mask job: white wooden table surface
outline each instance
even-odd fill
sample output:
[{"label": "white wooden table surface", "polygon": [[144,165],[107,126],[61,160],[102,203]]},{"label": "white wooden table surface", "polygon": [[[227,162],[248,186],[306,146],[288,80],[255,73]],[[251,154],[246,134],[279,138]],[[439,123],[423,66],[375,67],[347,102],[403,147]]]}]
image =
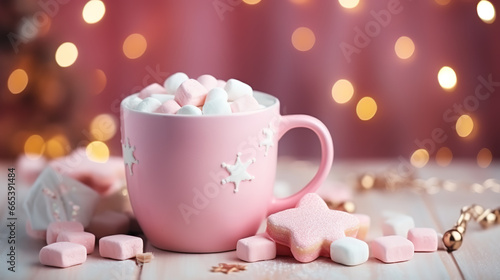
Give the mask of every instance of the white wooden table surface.
[{"label": "white wooden table surface", "polygon": [[[118,261],[100,258],[97,248],[84,264],[64,269],[42,266],[38,260],[38,252],[45,245],[43,241],[33,240],[26,235],[24,228],[26,217],[21,206],[29,188],[17,184],[16,272],[9,271],[7,261],[8,246],[7,241],[9,231],[7,227],[7,168],[9,164],[0,164],[0,241],[0,279],[114,279],[118,280],[139,279],[337,279],[500,279],[500,224],[484,230],[474,222],[469,223],[462,248],[450,254],[445,251],[429,253],[418,253],[408,262],[384,264],[371,257],[365,264],[353,267],[348,267],[334,263],[328,258],[321,257],[317,260],[306,264],[297,262],[291,257],[279,257],[275,260],[249,263],[246,271],[228,274],[210,272],[210,268],[222,262],[231,263],[245,263],[237,259],[234,251],[214,254],[186,254],[170,252],[157,249],[146,242],[145,251],[152,251],[156,258],[151,262],[139,267],[134,260]],[[447,168],[429,165],[418,171],[418,178],[429,178],[433,176],[443,179],[451,179],[458,183],[457,189],[453,192],[442,190],[434,194],[418,193],[407,189],[394,192],[374,191],[355,193],[356,212],[370,215],[372,223],[368,236],[368,241],[381,235],[382,212],[389,211],[404,213],[413,216],[417,227],[431,227],[442,233],[453,226],[458,217],[461,207],[475,203],[491,208],[500,207],[500,193],[489,190],[479,193],[472,192],[469,187],[473,183],[480,183],[489,178],[500,179],[500,163],[495,163],[484,169],[479,168],[474,162],[455,162]],[[308,162],[296,162],[284,159],[280,161],[277,178],[280,183],[280,193],[293,192],[295,188],[303,186],[315,172],[316,165]],[[369,171],[384,171],[388,165],[388,161],[353,161],[351,162],[335,162],[329,180],[349,181],[355,173]],[[284,190],[285,185],[293,186]]]}]

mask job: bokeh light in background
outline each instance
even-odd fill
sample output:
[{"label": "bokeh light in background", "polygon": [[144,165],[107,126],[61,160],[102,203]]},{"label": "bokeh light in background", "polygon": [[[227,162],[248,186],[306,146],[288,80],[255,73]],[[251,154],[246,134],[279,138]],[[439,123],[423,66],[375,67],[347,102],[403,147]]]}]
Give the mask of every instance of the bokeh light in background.
[{"label": "bokeh light in background", "polygon": [[474,123],[472,119],[469,115],[462,115],[457,119],[456,124],[456,128],[457,134],[461,137],[466,137],[470,135],[471,134],[474,127]]},{"label": "bokeh light in background", "polygon": [[446,147],[442,147],[438,149],[436,153],[436,163],[440,166],[445,167],[449,165],[452,161],[453,157],[453,154],[450,148]]},{"label": "bokeh light in background", "polygon": [[360,120],[366,121],[372,119],[375,115],[377,111],[377,104],[373,98],[371,97],[364,97],[359,100],[359,101],[356,107],[356,113]]},{"label": "bokeh light in background", "polygon": [[63,135],[59,134],[49,139],[46,143],[46,152],[45,150],[46,155],[50,158],[57,158],[65,155],[68,154],[70,146],[67,138]]},{"label": "bokeh light in background", "polygon": [[106,11],[105,6],[103,2],[99,0],[89,0],[85,5],[82,11],[82,15],[85,22],[89,24],[93,24],[99,22],[103,17]]},{"label": "bokeh light in background", "polygon": [[439,70],[438,75],[438,81],[441,87],[446,90],[453,90],[455,87],[457,83],[457,77],[455,72],[451,67],[447,66],[444,66]]},{"label": "bokeh light in background", "polygon": [[90,124],[90,132],[94,139],[101,141],[106,141],[112,138],[116,134],[117,128],[117,122],[114,116],[107,114],[100,114],[93,119]]},{"label": "bokeh light in background", "polygon": [[55,55],[55,59],[58,65],[62,67],[68,67],[75,63],[76,60],[78,56],[78,50],[74,43],[68,42],[64,42],[66,43],[61,44],[56,51]]},{"label": "bokeh light in background", "polygon": [[402,37],[399,37],[395,44],[395,51],[397,56],[402,59],[406,59],[410,58],[413,54],[415,50],[415,46],[413,42],[410,37],[404,36],[400,36]]},{"label": "bokeh light in background", "polygon": [[144,36],[140,34],[136,33],[129,35],[125,40],[123,44],[123,52],[127,58],[131,59],[135,59],[140,57],[143,55],[147,48],[147,42]]},{"label": "bokeh light in background", "polygon": [[359,0],[338,0],[339,4],[344,8],[350,9],[354,8],[359,5]]},{"label": "bokeh light in background", "polygon": [[10,75],[7,82],[7,86],[9,90],[12,94],[18,94],[22,92],[26,87],[28,83],[28,76],[24,69],[15,69]]},{"label": "bokeh light in background", "polygon": [[253,5],[257,4],[262,0],[243,0],[243,2],[247,3],[245,4]]},{"label": "bokeh light in background", "polygon": [[100,141],[94,141],[90,143],[89,143],[86,148],[86,154],[88,158],[89,159],[95,162],[97,162],[104,163],[108,161],[110,154],[109,149],[105,143]]},{"label": "bokeh light in background", "polygon": [[491,151],[487,148],[484,148],[480,150],[477,155],[477,164],[482,168],[486,168],[491,164],[492,160],[492,155]]},{"label": "bokeh light in background", "polygon": [[450,3],[452,1],[450,0],[436,0],[434,1],[440,5],[444,6]]},{"label": "bokeh light in background", "polygon": [[92,93],[98,95],[96,94],[100,94],[105,88],[107,83],[107,79],[106,75],[103,70],[99,69],[95,69],[93,72],[93,88]]},{"label": "bokeh light in background", "polygon": [[410,160],[411,164],[415,167],[417,168],[421,168],[425,166],[428,163],[429,159],[429,154],[427,150],[423,149],[418,149],[411,155]]},{"label": "bokeh light in background", "polygon": [[307,51],[311,49],[314,45],[315,43],[315,36],[312,30],[306,27],[299,27],[293,32],[291,40],[294,47],[295,48],[300,51]]},{"label": "bokeh light in background", "polygon": [[31,159],[36,159],[40,158],[43,154],[45,150],[46,146],[45,141],[40,135],[35,134],[26,139],[24,146],[24,152],[27,157]]},{"label": "bokeh light in background", "polygon": [[342,104],[346,103],[351,100],[352,97],[354,93],[354,88],[351,82],[345,79],[341,79],[337,81],[336,81],[332,88],[331,92],[333,98],[337,103]]},{"label": "bokeh light in background", "polygon": [[482,0],[478,2],[477,7],[477,13],[480,19],[486,23],[490,24],[494,22],[496,18],[496,12],[494,7],[491,2],[484,0]]}]

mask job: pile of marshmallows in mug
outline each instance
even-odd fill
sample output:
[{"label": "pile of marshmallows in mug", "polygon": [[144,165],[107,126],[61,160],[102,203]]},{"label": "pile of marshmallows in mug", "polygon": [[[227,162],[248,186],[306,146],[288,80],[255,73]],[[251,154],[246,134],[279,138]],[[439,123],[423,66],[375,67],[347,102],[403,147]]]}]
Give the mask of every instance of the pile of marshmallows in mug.
[{"label": "pile of marshmallows in mug", "polygon": [[203,75],[196,79],[190,79],[185,73],[179,72],[172,75],[166,79],[163,86],[157,83],[151,84],[140,91],[138,95],[131,98],[126,105],[130,108],[142,112],[164,114],[191,115],[220,115],[258,110],[263,107],[258,102],[253,96],[253,89],[247,84],[235,79],[229,79],[228,81],[218,80],[210,75]]}]

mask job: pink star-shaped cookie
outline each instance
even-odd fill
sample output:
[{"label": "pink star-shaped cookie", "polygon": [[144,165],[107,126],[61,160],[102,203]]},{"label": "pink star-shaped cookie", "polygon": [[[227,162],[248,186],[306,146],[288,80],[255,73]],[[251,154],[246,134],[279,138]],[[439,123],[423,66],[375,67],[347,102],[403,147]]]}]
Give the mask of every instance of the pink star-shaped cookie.
[{"label": "pink star-shaped cookie", "polygon": [[354,216],[343,211],[330,210],[320,196],[314,193],[310,193],[305,195],[299,202],[296,208],[286,210],[270,215],[267,221],[267,232],[272,239],[281,244],[289,246],[295,259],[301,262],[309,262],[314,260],[320,256],[330,256],[330,244],[336,240],[346,236],[355,237],[359,227],[359,220]]}]

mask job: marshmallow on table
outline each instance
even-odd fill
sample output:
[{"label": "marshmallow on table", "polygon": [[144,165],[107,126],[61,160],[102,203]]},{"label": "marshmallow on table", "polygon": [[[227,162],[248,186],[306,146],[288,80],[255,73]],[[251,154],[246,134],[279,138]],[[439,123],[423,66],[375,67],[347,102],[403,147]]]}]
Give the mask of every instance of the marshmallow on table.
[{"label": "marshmallow on table", "polygon": [[148,97],[150,97],[154,94],[167,94],[167,92],[164,87],[158,84],[159,83],[154,83],[149,85],[144,88],[139,92],[138,97],[144,99]]},{"label": "marshmallow on table", "polygon": [[438,236],[436,231],[432,228],[413,228],[408,231],[408,238],[414,245],[414,252],[432,252],[437,250],[438,246]]},{"label": "marshmallow on table", "polygon": [[351,237],[345,237],[332,242],[330,246],[330,256],[333,261],[345,265],[352,266],[361,264],[367,261],[369,257],[369,248],[367,243],[361,240]]},{"label": "marshmallow on table", "polygon": [[410,260],[414,254],[414,246],[412,242],[405,238],[401,236],[397,235],[392,235],[390,236],[385,236],[374,239],[370,244],[370,249],[372,256],[376,258],[385,263],[390,263],[406,261]]},{"label": "marshmallow on table", "polygon": [[87,251],[84,245],[68,242],[58,242],[47,245],[40,250],[39,255],[39,259],[40,263],[44,265],[64,268],[80,264],[86,261],[87,257]]},{"label": "marshmallow on table", "polygon": [[201,75],[201,76],[197,78],[197,81],[201,83],[207,90],[210,90],[216,87],[217,87],[217,79],[211,75],[204,74],[206,75]]},{"label": "marshmallow on table", "polygon": [[202,109],[202,113],[205,115],[212,115],[231,114],[231,107],[227,101],[228,97],[227,93],[224,89],[220,88],[212,88],[207,95],[205,103]]},{"label": "marshmallow on table", "polygon": [[250,262],[254,262],[264,260],[270,260],[276,258],[276,254],[277,252],[276,247],[276,243],[272,240],[261,234],[238,240],[236,250],[236,254],[238,258],[244,261]]},{"label": "marshmallow on table", "polygon": [[179,105],[183,106],[188,105],[200,106],[204,104],[205,100],[208,90],[200,83],[198,81],[193,79],[190,79],[183,82],[176,91],[174,100],[179,103]]},{"label": "marshmallow on table", "polygon": [[169,114],[176,114],[181,107],[175,100],[171,99],[166,101],[155,111],[156,113]]},{"label": "marshmallow on table", "polygon": [[46,240],[47,244],[55,243],[59,234],[64,231],[80,232],[84,232],[84,228],[82,224],[78,222],[72,221],[68,221],[64,222],[54,222],[50,223],[47,229],[47,231]]},{"label": "marshmallow on table", "polygon": [[437,247],[439,250],[447,250],[446,246],[444,245],[443,238],[443,234],[441,233],[437,233],[438,244]]},{"label": "marshmallow on table", "polygon": [[228,100],[230,101],[234,101],[246,95],[252,96],[253,95],[253,91],[251,87],[247,84],[235,79],[229,79],[226,83],[224,88],[225,90],[228,94]]},{"label": "marshmallow on table", "polygon": [[232,102],[231,105],[231,109],[233,113],[240,112],[244,112],[257,110],[261,108],[257,100],[251,95],[245,95]]},{"label": "marshmallow on table", "polygon": [[194,115],[198,116],[203,114],[202,113],[201,109],[195,106],[191,105],[185,105],[178,110],[176,114],[181,115]]},{"label": "marshmallow on table", "polygon": [[186,74],[181,72],[177,72],[166,79],[164,83],[164,87],[167,93],[172,95],[175,94],[180,85],[185,81],[189,79],[189,78]]},{"label": "marshmallow on table", "polygon": [[45,240],[46,240],[46,230],[36,230],[32,229],[31,224],[29,221],[26,221],[26,223],[25,227],[27,235],[34,239]]},{"label": "marshmallow on table", "polygon": [[99,239],[106,236],[118,234],[123,234],[128,232],[130,228],[130,219],[128,215],[124,213],[113,211],[106,211],[101,213],[97,214],[92,218],[89,226],[87,227],[87,231],[92,233]]},{"label": "marshmallow on table", "polygon": [[123,260],[135,257],[138,253],[143,253],[143,241],[141,238],[133,236],[120,234],[118,235],[113,235],[104,237],[99,240],[99,252],[102,257],[114,259],[119,260]]},{"label": "marshmallow on table", "polygon": [[76,232],[64,231],[60,233],[59,234],[56,241],[57,242],[69,242],[83,245],[86,249],[87,254],[91,254],[94,250],[95,244],[95,237],[92,233],[86,232]]},{"label": "marshmallow on table", "polygon": [[158,109],[162,104],[161,103],[158,99],[151,97],[147,97],[140,103],[135,108],[137,111],[151,113]]},{"label": "marshmallow on table", "polygon": [[370,227],[370,222],[371,220],[369,216],[364,214],[352,214],[359,220],[360,224],[360,225],[356,238],[360,239],[361,240],[366,240],[366,237]]},{"label": "marshmallow on table", "polygon": [[400,214],[393,216],[385,220],[382,225],[382,229],[383,235],[397,235],[405,237],[407,237],[408,232],[410,229],[415,227],[414,221],[412,217],[411,217],[407,215]]}]

